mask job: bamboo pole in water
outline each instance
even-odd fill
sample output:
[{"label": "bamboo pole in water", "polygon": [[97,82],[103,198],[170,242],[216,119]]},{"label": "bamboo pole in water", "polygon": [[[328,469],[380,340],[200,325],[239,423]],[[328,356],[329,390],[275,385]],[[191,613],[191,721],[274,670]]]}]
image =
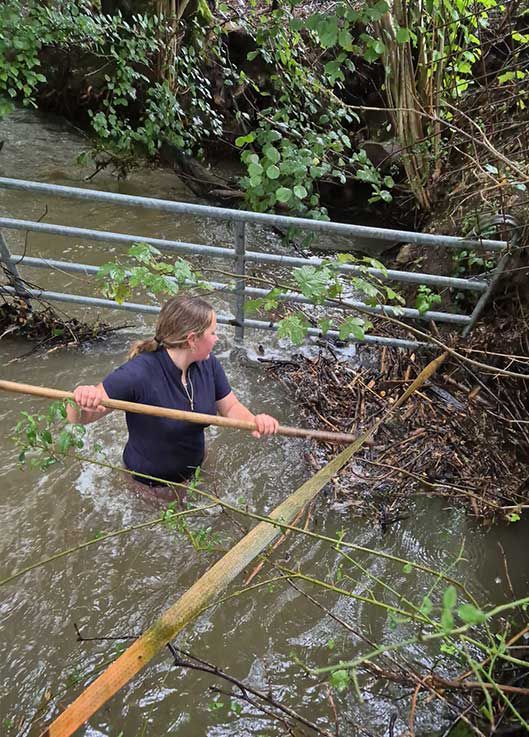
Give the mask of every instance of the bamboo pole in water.
[{"label": "bamboo pole in water", "polygon": [[[119,400],[108,399],[100,402],[106,408],[194,423],[253,431],[257,430],[255,422],[234,419],[220,416],[179,410]],[[357,437],[352,434],[293,427],[279,425],[278,434],[284,436],[306,438],[326,442],[346,444],[354,441]],[[66,391],[8,381],[0,380],[0,389],[7,392],[20,393],[51,399],[73,399],[73,393]]]},{"label": "bamboo pole in water", "polygon": [[313,477],[307,481],[270,514],[271,522],[261,522],[245,536],[154,622],[152,626],[120,656],[65,709],[44,732],[40,737],[69,737],[129,681],[170,641],[217,596],[221,593],[236,576],[282,532],[272,521],[289,525],[297,514],[338,472],[377,430],[387,417],[395,412],[425,381],[431,377],[448,356],[446,351],[427,365],[392,407],[365,432]]}]

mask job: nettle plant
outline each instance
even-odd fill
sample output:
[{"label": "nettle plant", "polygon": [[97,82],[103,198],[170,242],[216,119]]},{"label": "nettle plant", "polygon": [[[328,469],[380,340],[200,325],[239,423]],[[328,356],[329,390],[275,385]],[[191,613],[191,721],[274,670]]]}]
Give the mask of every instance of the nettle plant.
[{"label": "nettle plant", "polygon": [[[246,302],[246,310],[251,313],[261,310],[268,312],[277,310],[283,301],[288,300],[289,292],[295,291],[310,300],[312,305],[338,308],[342,316],[337,319],[336,329],[340,340],[346,341],[350,339],[363,340],[367,331],[373,327],[371,320],[355,310],[355,314],[349,314],[345,299],[352,292],[370,307],[392,303],[398,307],[404,304],[404,298],[381,280],[374,278],[369,272],[369,268],[375,268],[385,275],[387,271],[382,263],[375,259],[367,257],[357,258],[349,254],[338,254],[336,260],[326,259],[319,265],[307,265],[292,269],[291,274],[292,283],[276,286],[265,296]],[[324,336],[331,330],[331,321],[327,315],[312,320],[299,310],[290,314],[278,321],[278,336],[287,338],[296,345],[300,345],[306,337],[310,327],[317,327]],[[354,276],[342,274],[339,270],[342,264],[355,264],[359,273]]]},{"label": "nettle plant", "polygon": [[104,295],[120,304],[129,299],[136,289],[144,290],[153,296],[164,295],[172,296],[178,293],[182,287],[200,289],[204,291],[210,290],[209,285],[202,280],[199,272],[193,269],[186,260],[179,258],[170,263],[163,260],[161,251],[149,244],[143,243],[135,243],[128,249],[127,254],[131,260],[127,265],[119,262],[107,262],[100,267],[97,274],[97,278],[102,284],[101,289]]},{"label": "nettle plant", "polygon": [[[303,295],[315,309],[324,306],[334,310],[338,316],[332,320],[341,340],[355,339],[362,340],[373,324],[369,318],[359,314],[349,314],[346,299],[351,294],[361,298],[369,308],[391,303],[395,314],[404,302],[403,297],[381,279],[375,277],[368,271],[374,268],[381,272],[382,277],[387,274],[386,267],[376,259],[367,257],[358,258],[348,254],[338,254],[336,259],[326,259],[319,265],[308,264],[293,269],[281,284],[274,278],[270,278],[271,289],[265,296],[245,301],[245,309],[248,314],[259,312],[276,313],[281,305],[288,314],[278,321],[278,336],[290,339],[295,345],[300,345],[306,337],[310,327],[317,327],[324,336],[331,328],[331,321],[327,316],[317,317],[308,316],[299,310],[294,311],[288,301],[293,293]],[[183,289],[210,293],[214,289],[189,262],[181,258],[173,262],[164,261],[159,250],[146,243],[136,243],[128,251],[130,263],[108,262],[100,267],[97,276],[102,292],[106,297],[122,303],[130,298],[135,290],[147,291],[154,298],[174,295]],[[339,266],[352,263],[357,269],[357,274],[342,274]],[[224,291],[236,291],[236,280],[226,284]]]}]

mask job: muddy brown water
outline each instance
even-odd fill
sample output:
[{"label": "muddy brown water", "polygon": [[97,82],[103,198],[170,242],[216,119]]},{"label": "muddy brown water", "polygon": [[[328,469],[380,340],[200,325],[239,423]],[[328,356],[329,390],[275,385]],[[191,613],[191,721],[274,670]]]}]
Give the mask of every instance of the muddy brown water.
[{"label": "muddy brown water", "polygon": [[[43,713],[50,718],[57,703],[64,708],[93,676],[93,671],[116,655],[116,644],[108,640],[77,642],[75,624],[87,638],[134,636],[144,629],[207,569],[220,553],[197,553],[187,538],[161,525],[116,537],[38,568],[2,587],[0,594],[2,657],[0,663],[0,734],[27,735],[36,710],[52,695]],[[274,695],[332,732],[333,716],[324,684],[303,675],[295,659],[317,667],[361,653],[359,641],[288,586],[278,585],[234,598],[204,614],[177,638],[177,644],[265,691],[271,683]],[[135,497],[118,473],[84,461],[52,467],[44,472],[20,470],[11,436],[21,411],[35,412],[45,405],[27,396],[0,395],[2,478],[0,502],[1,577],[106,532],[136,525],[155,517],[160,509],[151,499]],[[313,511],[314,528],[332,536],[343,528],[353,542],[439,568],[448,567],[465,542],[464,562],[456,570],[483,604],[507,600],[510,595],[499,545],[505,550],[511,581],[517,596],[528,594],[527,524],[500,525],[487,532],[437,498],[416,498],[406,511],[408,518],[393,525],[385,535],[374,523],[358,521],[322,494]],[[229,698],[222,697],[225,707],[212,709],[211,677],[173,667],[168,651],[162,653],[78,732],[88,737],[147,735],[272,737],[283,733],[281,725],[244,703],[239,717],[229,711]],[[105,173],[87,184],[75,158],[86,144],[81,135],[62,121],[20,110],[0,125],[2,175],[167,198],[194,200],[188,190],[168,171],[143,168],[121,184]],[[304,441],[279,438],[259,442],[241,433],[209,429],[204,485],[235,505],[242,497],[250,510],[267,513],[311,475]],[[200,242],[231,243],[229,227],[220,223],[171,218],[167,214],[0,191],[0,210],[6,216],[29,219],[44,216],[47,221]],[[100,313],[114,324],[133,324],[105,342],[79,350],[63,350],[16,360],[29,346],[4,338],[0,347],[1,376],[6,379],[64,388],[95,382],[124,360],[128,343],[137,336],[152,334],[153,319],[122,313]],[[230,329],[222,328],[217,352],[239,397],[254,410],[274,413],[284,424],[300,424],[294,399],[235,349]],[[397,714],[396,732],[407,723],[407,699],[395,701],[398,689],[379,682],[362,704],[351,690],[334,696],[344,736],[353,733],[354,722],[365,723],[376,735],[386,735],[391,715]],[[5,233],[12,251],[99,264],[124,252],[120,249],[49,236],[12,234]],[[392,629],[384,612],[362,602],[312,591],[332,612],[376,641],[392,641],[406,634],[406,624]],[[300,538],[282,546],[278,555],[311,576],[333,577],[338,563],[335,552],[322,542]],[[118,465],[126,435],[123,416],[113,414],[88,429],[86,454],[94,456],[96,443],[103,448],[103,459]],[[357,557],[358,562],[418,602],[432,582],[370,554]],[[95,284],[79,276],[26,270],[24,274],[43,287],[96,295]],[[226,516],[215,510],[190,523],[193,530],[210,527],[220,535],[219,547],[226,549],[241,535]],[[450,716],[435,704],[418,714],[417,735],[439,734]],[[269,354],[285,350],[272,336],[250,332],[246,344],[251,355],[260,343]],[[366,577],[347,569],[345,582],[357,596],[367,595],[373,586]],[[279,248],[275,235],[253,229],[252,247]],[[415,656],[426,669],[439,656],[434,651],[416,650]],[[70,314],[95,319],[95,310],[58,305]],[[214,295],[219,310],[230,306]]]}]

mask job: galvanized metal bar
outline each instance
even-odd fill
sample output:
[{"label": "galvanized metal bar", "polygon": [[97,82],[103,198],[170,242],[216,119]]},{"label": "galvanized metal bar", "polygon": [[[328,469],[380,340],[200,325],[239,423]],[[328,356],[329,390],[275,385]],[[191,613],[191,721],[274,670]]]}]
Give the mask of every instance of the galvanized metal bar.
[{"label": "galvanized metal bar", "polygon": [[13,258],[2,232],[0,230],[0,260],[5,266],[5,270],[8,277],[15,289],[17,295],[29,303],[27,290],[21,278],[16,265],[13,262]]},{"label": "galvanized metal bar", "polygon": [[502,256],[495,269],[492,274],[488,290],[482,294],[475,307],[470,317],[469,321],[462,333],[462,338],[466,338],[473,328],[483,312],[483,311],[510,259],[510,253],[508,252]]},{"label": "galvanized metal bar", "polygon": [[[125,302],[120,304],[111,300],[71,294],[59,293],[45,290],[29,289],[27,291],[29,296],[36,299],[55,301],[84,305],[93,307],[156,315],[161,311],[159,306]],[[351,337],[347,342],[394,346],[394,347],[416,349],[429,349],[434,347],[427,343],[409,340],[388,338],[384,336],[366,335],[362,342]],[[245,319],[244,326],[256,329],[277,330],[277,325],[269,322]],[[330,330],[323,336],[319,329],[309,328],[308,332],[311,336],[339,338],[339,332]],[[234,317],[222,314],[217,314],[217,323],[236,326],[236,321]],[[14,287],[0,285],[0,294],[16,295]]]},{"label": "galvanized metal bar", "polygon": [[223,258],[233,258],[235,254],[234,249],[155,238],[140,235],[126,234],[67,226],[54,224],[5,218],[0,218],[0,228],[4,228],[23,231],[28,231],[77,238],[99,242],[115,243],[129,245],[140,242],[149,244],[166,251],[178,251],[184,253],[211,256],[217,256]]},{"label": "galvanized metal bar", "polygon": [[487,239],[465,239],[452,236],[438,235],[323,221],[215,207],[99,191],[2,177],[0,181],[0,187],[17,190],[92,201],[109,202],[119,205],[140,207],[185,215],[194,215],[212,219],[259,224],[271,227],[298,228],[313,232],[337,234],[351,237],[368,238],[385,241],[400,241],[429,247],[440,246],[454,248],[468,248],[486,250],[504,250],[506,242]]},{"label": "galvanized metal bar", "polygon": [[[231,258],[235,257],[235,250],[227,248],[181,242],[135,235],[124,234],[43,223],[5,218],[0,218],[0,227],[17,230],[39,232],[63,236],[77,237],[89,240],[114,243],[132,244],[138,242],[146,242],[162,250]],[[430,285],[472,291],[485,291],[489,285],[487,281],[399,271],[395,270],[382,271],[374,268],[366,268],[349,264],[342,264],[336,267],[341,273],[361,275],[367,274],[383,281],[396,281]],[[317,257],[304,258],[300,257],[291,257],[275,254],[246,251],[246,262],[267,263],[283,266],[321,265],[325,260]]]},{"label": "galvanized metal bar", "polygon": [[471,331],[483,312],[491,296],[509,261],[513,250],[518,247],[521,231],[521,224],[517,217],[504,213],[499,213],[488,219],[487,226],[495,226],[502,229],[502,235],[506,234],[506,229],[510,229],[510,235],[506,236],[509,244],[509,248],[500,259],[491,275],[490,283],[485,293],[481,296],[472,313],[470,322],[461,335],[464,339]]},{"label": "galvanized metal bar", "polygon": [[235,284],[235,315],[237,322],[235,329],[235,337],[236,341],[242,344],[244,339],[245,315],[245,232],[246,226],[244,222],[235,222],[235,272],[239,277]]},{"label": "galvanized metal bar", "polygon": [[[152,245],[163,251],[177,251],[182,253],[229,258],[235,258],[235,249],[200,244],[196,244],[137,235],[119,233],[8,218],[0,218],[0,227],[17,230],[52,234],[67,237],[73,237],[100,242],[127,244],[142,242]],[[488,286],[487,281],[470,278],[466,279],[436,275],[391,270],[383,271],[375,268],[344,264],[335,265],[340,273],[356,275],[368,275],[384,281],[396,281],[406,283],[413,283],[480,292],[486,290]],[[304,258],[250,251],[246,251],[245,262],[275,264],[279,266],[298,266],[309,265],[320,266],[325,260],[317,257]]]},{"label": "galvanized metal bar", "polygon": [[[430,322],[430,321],[441,322],[459,325],[467,325],[470,321],[470,316],[459,313],[450,313],[434,311],[420,312],[415,308],[395,307],[387,305],[371,306],[359,300],[342,300],[339,304],[326,299],[323,305],[339,309],[359,309],[377,315],[386,315],[398,318],[402,317]],[[20,259],[19,264],[32,268],[53,268],[68,273],[82,273],[88,276],[97,274],[100,268],[91,265],[25,256],[13,256]],[[279,299],[295,303],[312,304],[311,300],[295,292],[285,292]],[[237,286],[233,287],[222,282],[206,281],[207,285],[218,291],[236,293]],[[246,287],[245,295],[260,297],[268,294],[269,290],[261,288]],[[244,306],[241,311],[236,313],[236,320],[244,321]],[[177,281],[172,278],[168,277],[171,281]]]},{"label": "galvanized metal bar", "polygon": [[[394,281],[404,283],[419,284],[479,292],[483,291],[488,287],[488,282],[472,278],[466,279],[425,273],[407,272],[389,269],[384,271],[371,267],[358,266],[351,264],[336,264],[335,267],[340,273],[363,276],[371,276],[383,282],[390,282]],[[275,264],[279,266],[301,266],[306,265],[319,266],[329,260],[313,256],[308,258],[283,256],[278,254],[264,254],[256,252],[248,251],[246,255],[246,262]]]},{"label": "galvanized metal bar", "polygon": [[[329,330],[324,336],[320,330],[315,328],[309,328],[307,332],[311,336],[323,338],[332,337],[348,343],[357,343],[362,344],[388,346],[410,349],[433,349],[437,346],[424,342],[403,339],[391,338],[375,335],[365,335],[364,340],[359,340],[352,337],[344,341],[340,339],[339,332],[334,330]],[[249,328],[260,329],[277,330],[277,324],[258,320],[246,319],[245,326]]]}]

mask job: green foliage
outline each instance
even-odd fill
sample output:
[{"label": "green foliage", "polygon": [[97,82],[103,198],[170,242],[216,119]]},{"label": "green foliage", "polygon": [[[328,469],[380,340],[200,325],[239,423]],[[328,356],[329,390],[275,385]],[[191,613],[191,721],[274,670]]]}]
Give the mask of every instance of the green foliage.
[{"label": "green foliage", "polygon": [[[379,173],[362,150],[356,151],[350,136],[350,129],[357,116],[343,104],[336,93],[344,89],[345,74],[356,72],[350,54],[357,51],[349,25],[350,14],[341,3],[337,13],[317,14],[303,21],[293,15],[289,5],[284,5],[268,14],[250,13],[245,22],[245,30],[254,38],[256,49],[248,54],[248,62],[258,57],[272,70],[265,83],[257,84],[241,71],[237,83],[246,85],[256,96],[273,101],[273,105],[256,108],[253,129],[236,139],[236,145],[244,149],[241,159],[246,168],[246,174],[241,181],[249,206],[259,211],[280,207],[295,213],[317,218],[325,217],[326,213],[319,203],[319,182],[343,184],[350,178],[365,182],[373,187],[373,202],[379,200],[391,201],[392,178]],[[315,40],[327,50],[336,46],[337,54],[317,64],[308,63]],[[372,17],[388,6],[380,2],[366,13]],[[241,121],[247,130],[252,122],[250,116],[241,114]],[[310,30],[310,36],[303,34],[303,30]],[[379,41],[371,39],[376,47]]]},{"label": "green foliage", "polygon": [[215,697],[215,698],[211,700],[208,704],[208,710],[213,712],[224,709],[224,702],[219,698],[221,697]]},{"label": "green foliage", "polygon": [[58,401],[51,403],[46,413],[35,415],[25,412],[21,412],[20,419],[15,428],[13,438],[19,453],[18,460],[21,465],[27,464],[32,468],[43,470],[56,463],[72,449],[80,449],[84,447],[84,438],[86,431],[85,426],[67,424],[66,406],[68,402],[73,404],[72,400]]},{"label": "green foliage", "polygon": [[162,260],[162,254],[157,248],[145,243],[135,243],[127,251],[133,262],[125,266],[117,262],[109,262],[102,265],[98,270],[97,277],[101,283],[101,290],[106,297],[114,300],[120,304],[130,298],[136,289],[143,289],[155,296],[177,294],[182,287],[209,290],[208,285],[200,279],[200,275],[192,269],[188,262],[179,257],[174,263],[168,263]]},{"label": "green foliage", "polygon": [[278,329],[277,333],[279,338],[287,338],[295,345],[301,345],[306,337],[309,326],[308,320],[306,318],[303,314],[298,313],[296,314],[292,314],[281,320],[278,324]]},{"label": "green foliage", "polygon": [[459,607],[457,613],[460,619],[466,624],[470,624],[477,625],[482,624],[486,621],[487,617],[486,613],[469,603],[465,603]]},{"label": "green foliage", "polygon": [[41,65],[38,55],[45,33],[38,18],[33,22],[26,22],[21,17],[20,3],[15,0],[6,0],[0,7],[0,120],[13,110],[15,98],[21,99],[24,105],[35,105],[35,92],[39,85],[47,80],[41,71]]},{"label": "green foliage", "polygon": [[495,260],[482,252],[477,252],[473,250],[463,249],[454,252],[452,256],[453,268],[453,272],[454,276],[470,276],[479,273],[485,273],[491,271],[495,266]]},{"label": "green foliage", "polygon": [[441,296],[433,291],[426,285],[420,285],[417,290],[415,302],[415,307],[421,315],[432,309],[432,307],[441,303]]},{"label": "green foliage", "polygon": [[[388,272],[382,263],[372,257],[358,257],[341,252],[335,259],[326,259],[316,266],[312,264],[293,268],[291,272],[293,284],[274,287],[267,295],[246,302],[246,312],[250,313],[260,310],[271,312],[275,311],[283,300],[288,300],[290,292],[299,292],[314,305],[321,305],[330,301],[339,304],[344,300],[344,293],[352,288],[356,296],[361,297],[368,306],[384,305],[389,302],[397,302],[396,306],[391,305],[396,312],[404,301],[403,297],[378,279],[369,274],[369,269],[377,269],[383,276]],[[337,327],[339,340],[363,340],[367,331],[373,327],[372,321],[361,315],[352,315],[344,308],[344,317],[339,320]],[[289,339],[296,345],[300,345],[305,338],[310,325],[308,320],[303,313],[297,311],[278,321],[278,335]],[[340,264],[354,264],[362,276],[342,274],[338,271]],[[318,321],[318,326],[324,336],[331,328],[331,323],[328,317],[321,317]]]},{"label": "green foliage", "polygon": [[339,669],[332,672],[329,680],[332,687],[336,689],[340,693],[347,689],[349,685],[350,681],[350,674],[348,670]]},{"label": "green foliage", "polygon": [[60,0],[49,8],[31,0],[25,9],[24,23],[20,23],[20,1],[9,0],[0,9],[0,116],[12,110],[12,98],[20,98],[27,104],[34,104],[35,90],[47,79],[40,72],[39,52],[45,46],[60,49],[67,53],[83,53],[97,60],[94,83],[100,89],[96,100],[88,111],[96,138],[95,150],[91,152],[92,157],[105,153],[114,159],[123,173],[135,165],[138,155],[156,155],[163,143],[167,143],[188,154],[200,154],[203,141],[210,136],[220,136],[223,128],[222,118],[212,105],[211,81],[198,60],[206,45],[205,30],[196,18],[187,22],[191,25],[188,44],[181,47],[165,77],[160,78],[157,70],[160,60],[166,56],[168,40],[174,37],[174,29],[165,18],[150,14],[135,15],[129,23],[120,13],[105,16],[96,10],[94,4],[85,0]]}]

